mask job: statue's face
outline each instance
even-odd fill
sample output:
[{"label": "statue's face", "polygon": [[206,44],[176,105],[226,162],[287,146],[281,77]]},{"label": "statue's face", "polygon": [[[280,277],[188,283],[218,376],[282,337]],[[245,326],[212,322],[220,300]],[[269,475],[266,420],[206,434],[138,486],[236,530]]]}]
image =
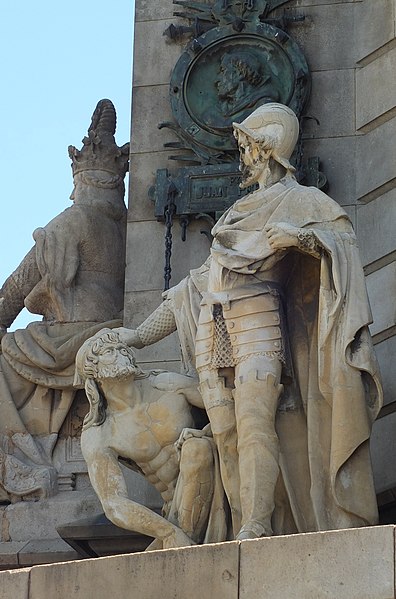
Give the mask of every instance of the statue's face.
[{"label": "statue's face", "polygon": [[119,379],[127,378],[136,372],[136,368],[132,352],[128,347],[121,343],[114,344],[106,344],[100,349],[97,358],[97,378],[100,379],[114,378]]},{"label": "statue's face", "polygon": [[237,68],[227,56],[222,59],[219,71],[219,77],[216,81],[216,85],[219,98],[224,101],[231,101],[234,97],[235,93],[238,89],[241,80],[241,76]]},{"label": "statue's face", "polygon": [[260,144],[238,129],[235,135],[237,139],[240,153],[240,164],[239,169],[242,175],[242,182],[240,186],[243,189],[257,183],[263,171],[268,167],[269,159],[266,158],[261,151]]},{"label": "statue's face", "polygon": [[76,190],[75,186],[74,186],[72,191],[69,197],[69,198],[73,203],[75,199],[75,188]]}]

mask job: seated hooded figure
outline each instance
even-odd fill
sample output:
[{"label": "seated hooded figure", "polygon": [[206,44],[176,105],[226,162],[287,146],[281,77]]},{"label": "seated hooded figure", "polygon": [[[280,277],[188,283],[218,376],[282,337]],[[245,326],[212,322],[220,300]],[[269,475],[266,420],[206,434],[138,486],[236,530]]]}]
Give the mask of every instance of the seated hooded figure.
[{"label": "seated hooded figure", "polygon": [[[82,452],[87,463],[90,480],[103,506],[106,516],[117,526],[156,538],[157,542],[151,548],[168,548],[206,542],[221,542],[227,539],[226,506],[219,472],[216,448],[208,427],[196,431],[191,406],[203,408],[202,398],[197,388],[197,379],[171,372],[157,371],[143,372],[137,365],[132,350],[120,340],[118,333],[105,329],[83,344],[76,357],[76,384],[84,384],[91,409],[84,421],[81,443]],[[155,486],[164,500],[163,517],[130,499],[119,459],[130,464]]]},{"label": "seated hooded figure", "polygon": [[[123,306],[125,251],[126,209],[124,202],[124,179],[128,166],[129,143],[120,148],[115,144],[116,112],[110,100],[101,100],[97,106],[81,151],[69,146],[74,179],[73,204],[44,227],[33,232],[35,244],[12,275],[6,280],[0,291],[0,335],[2,339],[0,358],[0,487],[3,492],[2,498],[41,497],[53,494],[57,489],[57,474],[52,465],[52,451],[75,394],[73,387],[74,363],[76,352],[83,342],[102,327],[119,325]],[[32,313],[43,315],[43,321],[31,323],[26,329],[7,334],[7,329],[25,306]]]}]

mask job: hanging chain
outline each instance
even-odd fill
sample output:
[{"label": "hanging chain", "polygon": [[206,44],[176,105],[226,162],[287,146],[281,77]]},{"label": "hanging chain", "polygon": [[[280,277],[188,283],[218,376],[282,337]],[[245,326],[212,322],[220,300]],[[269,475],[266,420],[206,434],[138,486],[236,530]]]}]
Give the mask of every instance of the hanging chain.
[{"label": "hanging chain", "polygon": [[173,217],[176,212],[175,197],[177,193],[177,190],[173,182],[171,182],[168,191],[168,201],[164,211],[166,229],[165,238],[165,256],[164,279],[165,283],[164,287],[164,291],[168,290],[170,285],[171,273],[172,236]]}]

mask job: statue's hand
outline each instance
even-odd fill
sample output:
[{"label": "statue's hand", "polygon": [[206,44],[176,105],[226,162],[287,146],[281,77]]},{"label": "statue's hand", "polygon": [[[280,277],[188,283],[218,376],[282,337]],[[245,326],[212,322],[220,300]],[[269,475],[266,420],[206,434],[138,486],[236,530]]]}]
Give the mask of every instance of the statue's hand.
[{"label": "statue's hand", "polygon": [[176,450],[180,458],[180,454],[183,443],[188,439],[193,438],[201,438],[204,436],[208,436],[211,434],[210,425],[206,425],[202,430],[198,429],[187,428],[183,428],[182,432],[180,434],[178,440],[174,444]]},{"label": "statue's hand", "polygon": [[269,244],[273,250],[284,249],[290,247],[294,247],[298,246],[298,234],[300,230],[296,227],[287,223],[281,222],[279,223],[267,224],[265,227]]},{"label": "statue's hand", "polygon": [[179,528],[175,526],[173,531],[170,535],[163,539],[163,549],[178,548],[176,547],[190,546],[195,545],[194,541],[189,537]]},{"label": "statue's hand", "polygon": [[141,349],[143,346],[142,342],[136,330],[134,329],[130,329],[123,327],[119,327],[117,328],[111,329],[118,334],[121,342],[126,344],[126,345]]}]

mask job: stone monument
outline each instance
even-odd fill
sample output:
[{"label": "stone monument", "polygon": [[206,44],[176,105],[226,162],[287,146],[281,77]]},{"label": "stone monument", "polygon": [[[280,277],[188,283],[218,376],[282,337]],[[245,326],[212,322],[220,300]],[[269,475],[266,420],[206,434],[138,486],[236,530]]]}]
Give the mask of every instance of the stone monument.
[{"label": "stone monument", "polygon": [[[81,150],[69,146],[74,179],[73,204],[44,227],[33,231],[34,245],[16,270],[5,282],[0,291],[0,326],[2,338],[0,361],[0,457],[1,464],[0,485],[3,500],[46,497],[57,493],[57,472],[51,459],[59,432],[77,391],[73,388],[74,364],[76,352],[83,342],[102,327],[105,321],[110,327],[119,324],[122,317],[123,303],[125,256],[126,211],[124,201],[124,178],[128,168],[129,143],[119,148],[115,143],[116,113],[110,100],[101,100],[94,111],[91,124]],[[23,307],[36,314],[41,314],[44,320],[12,333],[6,332]]]},{"label": "stone monument", "polygon": [[[196,379],[170,372],[144,372],[137,366],[134,355],[128,346],[120,342],[119,333],[105,329],[84,343],[76,356],[76,380],[78,384],[84,383],[91,410],[85,418],[81,440],[82,451],[87,463],[91,482],[103,506],[106,516],[116,525],[157,539],[149,546],[149,550],[184,546],[205,542],[220,542],[227,539],[227,516],[215,444],[207,427],[201,430],[196,430],[190,406],[204,407]],[[131,461],[133,467],[149,480],[161,495],[164,502],[162,516],[129,498],[126,484],[118,459]]]},{"label": "stone monument", "polygon": [[[370,430],[382,404],[382,392],[377,364],[368,330],[371,317],[355,234],[348,216],[340,206],[318,189],[299,185],[294,178],[294,168],[289,161],[298,138],[299,122],[290,107],[275,103],[268,103],[258,108],[240,124],[234,122],[234,131],[239,145],[244,186],[257,184],[259,188],[233,204],[214,226],[210,262],[199,271],[206,282],[199,291],[193,280],[197,273],[166,294],[165,303],[134,331],[118,330],[124,341],[141,347],[158,340],[178,328],[182,348],[190,346],[195,335],[195,366],[199,374],[200,389],[218,451],[222,481],[231,509],[234,535],[238,540],[278,534],[358,527],[377,523],[378,516],[369,453]],[[186,306],[178,316],[168,297],[183,295],[180,306],[189,301],[185,290],[189,287],[193,291],[188,310],[196,316],[187,320]],[[197,324],[197,295],[202,296]],[[182,338],[187,330],[188,343]]]}]

